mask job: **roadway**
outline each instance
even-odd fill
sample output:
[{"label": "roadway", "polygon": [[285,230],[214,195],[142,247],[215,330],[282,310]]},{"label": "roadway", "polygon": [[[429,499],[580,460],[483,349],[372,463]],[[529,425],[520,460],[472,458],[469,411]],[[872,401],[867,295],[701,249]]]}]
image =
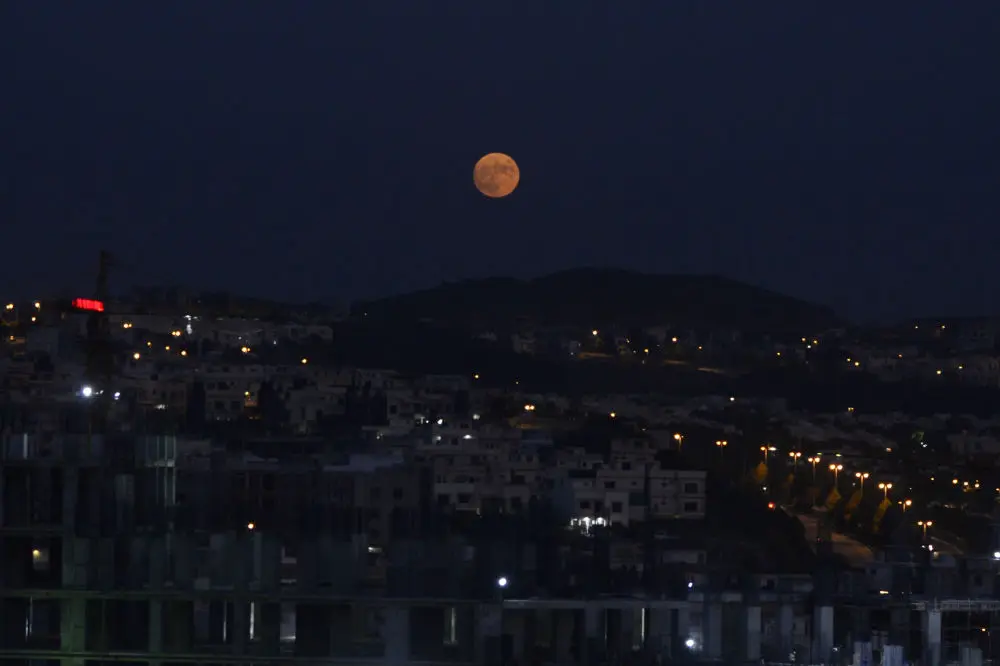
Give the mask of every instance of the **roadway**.
[{"label": "roadway", "polygon": [[[832,551],[844,557],[851,566],[864,566],[874,560],[874,554],[872,549],[847,535],[834,532],[831,536]],[[819,532],[820,521],[824,518],[822,511],[812,514],[795,514],[805,529],[806,538],[814,549]],[[946,540],[933,536],[928,536],[930,542],[936,554],[960,557],[965,554],[958,546]]]},{"label": "roadway", "polygon": [[955,557],[959,557],[963,555],[963,551],[951,542],[930,535],[928,538],[936,553]]},{"label": "roadway", "polygon": [[[863,567],[872,562],[874,558],[874,553],[869,547],[846,535],[834,532],[831,536],[831,544],[833,552],[845,558],[852,567]],[[805,535],[813,550],[819,536],[822,513],[812,514],[795,514],[805,530]]]}]

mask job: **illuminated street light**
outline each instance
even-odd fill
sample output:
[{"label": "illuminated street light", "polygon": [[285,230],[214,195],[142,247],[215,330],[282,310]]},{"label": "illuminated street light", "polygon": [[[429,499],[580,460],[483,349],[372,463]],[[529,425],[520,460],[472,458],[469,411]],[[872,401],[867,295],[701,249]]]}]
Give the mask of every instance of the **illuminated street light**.
[{"label": "illuminated street light", "polygon": [[509,584],[509,579],[505,576],[501,576],[497,578],[495,583],[496,587],[496,594],[497,600],[501,605],[501,613],[502,611],[502,605],[504,598],[504,593]]},{"label": "illuminated street light", "polygon": [[893,485],[892,483],[879,483],[878,488],[884,491],[884,495],[886,500],[888,497],[888,492],[892,489]]},{"label": "illuminated street light", "polygon": [[865,473],[860,472],[856,472],[855,477],[859,479],[861,492],[863,492],[864,488],[864,482],[870,477],[870,473],[864,472]]},{"label": "illuminated street light", "polygon": [[835,485],[837,485],[839,481],[839,472],[843,470],[843,464],[829,464],[829,470],[833,472],[835,477]]}]

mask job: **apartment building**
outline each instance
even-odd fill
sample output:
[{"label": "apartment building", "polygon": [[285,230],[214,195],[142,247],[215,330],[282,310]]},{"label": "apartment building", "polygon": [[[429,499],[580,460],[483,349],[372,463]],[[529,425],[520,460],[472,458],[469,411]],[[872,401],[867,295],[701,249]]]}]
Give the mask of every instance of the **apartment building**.
[{"label": "apartment building", "polygon": [[[269,443],[270,456],[265,457],[257,453],[231,453],[223,456],[217,451],[207,452],[202,447],[179,458],[175,464],[179,511],[196,511],[199,506],[211,507],[208,512],[198,516],[196,526],[209,530],[213,521],[234,526],[252,525],[272,531],[284,527],[292,531],[326,529],[333,533],[361,535],[369,544],[379,545],[420,531],[429,499],[427,478],[419,468],[407,464],[398,456],[374,454],[334,454],[301,450],[295,455],[281,454],[282,449],[295,451],[275,440]],[[282,546],[294,550],[294,537]]]}]

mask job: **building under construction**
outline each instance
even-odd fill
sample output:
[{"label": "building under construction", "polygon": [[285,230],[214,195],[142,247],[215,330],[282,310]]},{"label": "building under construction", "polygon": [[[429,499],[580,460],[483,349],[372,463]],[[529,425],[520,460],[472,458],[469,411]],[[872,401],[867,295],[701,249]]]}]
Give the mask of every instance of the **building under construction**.
[{"label": "building under construction", "polygon": [[[0,528],[0,659],[7,663],[77,663],[491,663],[528,658],[598,663],[628,655],[656,655],[675,660],[781,661],[848,663],[857,652],[893,650],[927,664],[990,659],[1000,605],[981,586],[976,600],[955,570],[933,563],[883,564],[890,572],[883,590],[870,589],[872,571],[818,573],[813,575],[748,574],[706,565],[686,568],[689,584],[652,593],[592,593],[583,588],[540,586],[543,544],[499,544],[437,532],[414,482],[414,500],[403,485],[413,475],[395,470],[373,477],[373,464],[320,469],[291,461],[282,462],[271,492],[260,485],[253,495],[234,493],[233,482],[247,484],[255,472],[212,449],[184,461],[174,436],[66,434],[51,438],[7,433],[3,440]],[[378,510],[356,497],[372,496],[376,477],[387,497],[397,488],[400,506],[386,509],[387,540],[376,545],[363,536]],[[996,576],[992,563],[984,563],[979,575]]]}]

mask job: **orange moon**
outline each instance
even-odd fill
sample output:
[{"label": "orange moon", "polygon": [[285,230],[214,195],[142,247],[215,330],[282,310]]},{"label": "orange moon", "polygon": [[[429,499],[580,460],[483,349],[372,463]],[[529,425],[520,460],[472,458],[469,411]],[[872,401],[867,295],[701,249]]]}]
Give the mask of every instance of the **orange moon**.
[{"label": "orange moon", "polygon": [[515,161],[508,155],[501,153],[489,153],[481,158],[476,164],[474,168],[473,178],[476,188],[484,195],[491,198],[500,198],[510,195],[518,185],[520,177],[520,171]]}]

